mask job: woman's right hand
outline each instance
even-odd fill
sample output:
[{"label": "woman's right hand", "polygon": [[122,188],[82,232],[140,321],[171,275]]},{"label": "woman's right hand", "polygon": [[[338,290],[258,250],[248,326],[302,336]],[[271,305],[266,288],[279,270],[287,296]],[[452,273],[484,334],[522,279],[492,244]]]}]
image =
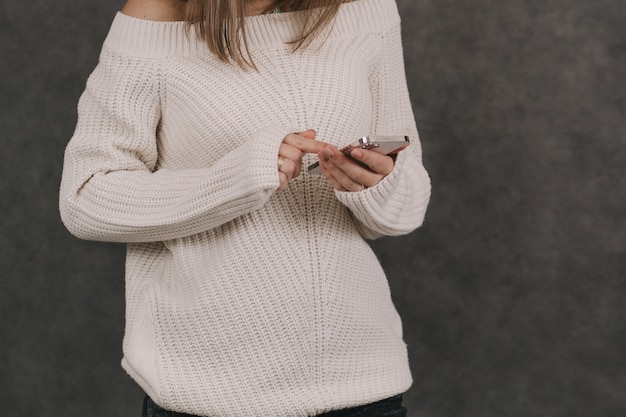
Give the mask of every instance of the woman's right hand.
[{"label": "woman's right hand", "polygon": [[288,134],[283,140],[279,148],[278,159],[278,167],[280,182],[279,190],[283,190],[287,187],[290,180],[300,175],[301,169],[302,157],[304,153],[318,153],[328,144],[315,140],[316,132],[310,129],[303,132]]}]

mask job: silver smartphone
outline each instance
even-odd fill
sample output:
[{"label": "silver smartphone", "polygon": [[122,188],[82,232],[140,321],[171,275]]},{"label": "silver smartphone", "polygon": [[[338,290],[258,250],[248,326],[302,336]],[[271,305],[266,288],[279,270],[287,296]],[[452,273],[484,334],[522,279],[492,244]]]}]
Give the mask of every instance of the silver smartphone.
[{"label": "silver smartphone", "polygon": [[[404,149],[409,145],[410,141],[408,136],[365,136],[339,150],[348,157],[353,149],[358,148],[371,150],[381,154],[390,155],[394,154]],[[309,174],[320,174],[321,170],[319,161],[312,164],[308,167]]]}]

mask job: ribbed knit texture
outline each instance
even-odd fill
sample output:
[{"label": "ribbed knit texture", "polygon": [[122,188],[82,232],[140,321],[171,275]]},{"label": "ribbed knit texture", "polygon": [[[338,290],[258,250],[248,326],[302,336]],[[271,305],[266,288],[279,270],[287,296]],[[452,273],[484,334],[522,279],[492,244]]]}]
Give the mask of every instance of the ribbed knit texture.
[{"label": "ribbed knit texture", "polygon": [[[430,182],[421,162],[421,151],[405,81],[400,34],[400,20],[394,0],[360,0],[342,5],[333,27],[310,47],[294,54],[285,43],[297,33],[301,13],[253,16],[246,23],[252,54],[259,71],[241,69],[215,59],[201,41],[187,38],[182,22],[150,22],[118,14],[103,47],[100,60],[79,103],[77,129],[66,151],[60,198],[61,217],[69,230],[79,238],[128,243],[126,277],[127,304],[123,367],[161,407],[202,416],[273,417],[307,416],[379,400],[407,390],[411,381],[401,323],[392,302],[384,273],[364,238],[410,233],[422,224],[430,193]],[[369,134],[409,135],[413,143],[397,157],[394,170],[377,185],[357,193],[336,192],[323,177],[304,173],[278,192],[277,153],[285,134],[315,128],[318,139],[341,146]],[[314,155],[305,155],[304,166],[317,160]]]}]

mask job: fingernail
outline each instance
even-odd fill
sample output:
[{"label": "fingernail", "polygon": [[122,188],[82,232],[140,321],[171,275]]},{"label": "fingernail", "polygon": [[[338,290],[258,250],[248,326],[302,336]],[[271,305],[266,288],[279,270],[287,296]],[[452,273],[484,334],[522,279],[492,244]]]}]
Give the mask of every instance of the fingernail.
[{"label": "fingernail", "polygon": [[351,153],[352,156],[356,158],[361,158],[363,155],[362,151],[359,149],[354,149]]},{"label": "fingernail", "polygon": [[333,158],[335,156],[333,150],[329,148],[325,148],[327,149],[324,149],[323,154],[328,158]]}]

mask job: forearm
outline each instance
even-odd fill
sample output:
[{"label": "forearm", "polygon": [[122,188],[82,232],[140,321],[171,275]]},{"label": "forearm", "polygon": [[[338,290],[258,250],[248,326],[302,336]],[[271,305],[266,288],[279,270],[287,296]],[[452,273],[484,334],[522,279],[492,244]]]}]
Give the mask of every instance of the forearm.
[{"label": "forearm", "polygon": [[159,241],[183,237],[208,230],[261,207],[278,187],[278,174],[276,168],[276,156],[283,128],[269,128],[262,131],[244,145],[230,152],[212,166],[202,169],[173,171],[169,170],[157,170],[153,172],[146,168],[105,170],[93,173],[86,181],[71,173],[84,171],[85,165],[82,160],[76,160],[73,154],[67,155],[61,190],[60,208],[63,221],[70,232],[83,239],[125,242]]}]

